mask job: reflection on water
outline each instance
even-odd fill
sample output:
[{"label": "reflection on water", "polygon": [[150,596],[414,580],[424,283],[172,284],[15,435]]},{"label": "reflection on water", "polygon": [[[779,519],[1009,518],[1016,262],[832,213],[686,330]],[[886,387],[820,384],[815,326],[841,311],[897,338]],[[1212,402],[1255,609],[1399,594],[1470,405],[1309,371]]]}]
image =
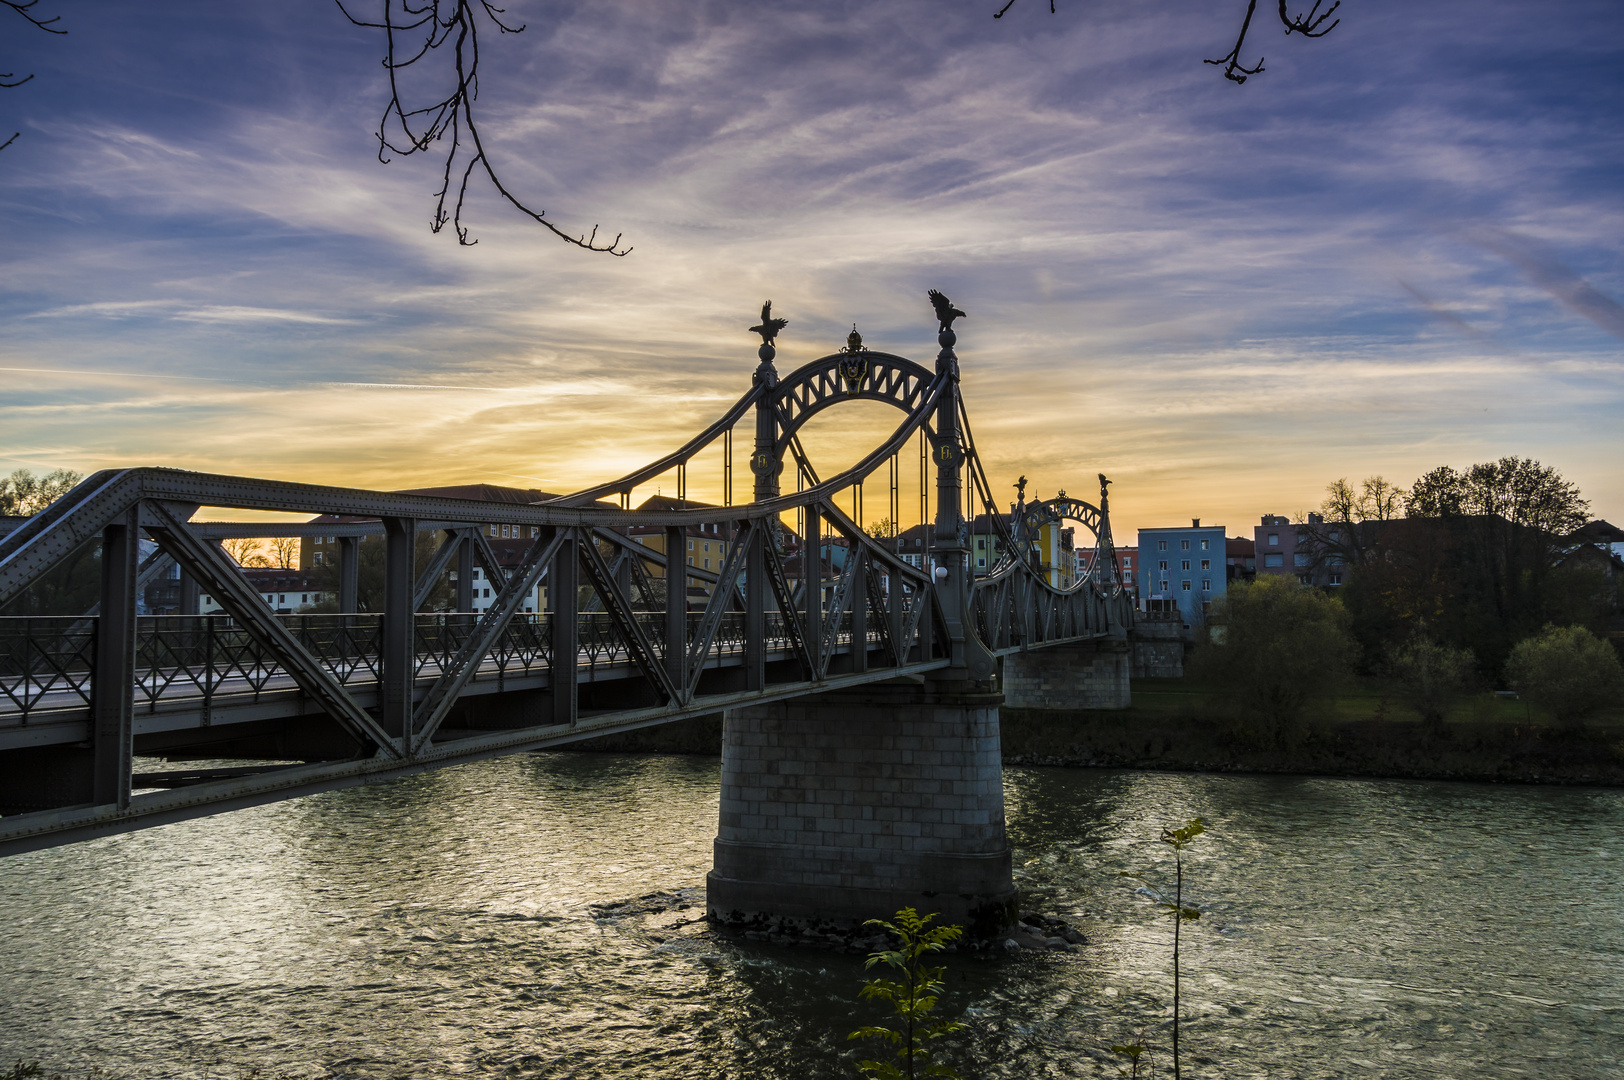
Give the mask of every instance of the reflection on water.
[{"label": "reflection on water", "polygon": [[[861,958],[718,941],[691,920],[698,908],[596,920],[587,906],[667,890],[700,902],[715,824],[718,764],[709,759],[564,754],[514,757],[0,861],[0,1056],[166,1077],[220,1077],[226,1065],[367,1077],[467,1075],[791,1079],[855,1076],[846,1032],[873,1015],[853,1005]],[[1117,870],[1163,871],[1160,826],[1200,814],[1210,823],[1188,858],[1188,893],[1206,912],[1187,932],[1184,1042],[1191,1077],[1618,1077],[1624,1023],[1624,793],[1609,790],[1023,769],[1007,773],[1011,840],[1028,905],[1083,924],[1095,942],[1080,955],[953,960],[948,1007],[972,1024],[956,1055],[977,1078],[1115,1075],[1100,1049],[1135,1034],[1166,1041],[1149,998],[1170,998],[1168,925]]]}]

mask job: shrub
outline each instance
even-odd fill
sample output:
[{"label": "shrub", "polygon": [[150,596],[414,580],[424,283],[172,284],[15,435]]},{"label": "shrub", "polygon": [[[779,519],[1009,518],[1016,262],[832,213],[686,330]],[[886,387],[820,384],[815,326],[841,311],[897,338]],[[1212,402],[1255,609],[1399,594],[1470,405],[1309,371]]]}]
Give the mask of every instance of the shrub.
[{"label": "shrub", "polygon": [[1261,575],[1256,582],[1235,588],[1213,605],[1210,639],[1192,658],[1192,673],[1217,688],[1232,692],[1240,709],[1263,722],[1268,733],[1280,741],[1300,719],[1306,703],[1314,697],[1334,693],[1348,679],[1357,649],[1347,630],[1347,618],[1340,602],[1287,578]]},{"label": "shrub", "polygon": [[1558,722],[1573,723],[1604,706],[1616,702],[1624,691],[1624,669],[1610,644],[1579,625],[1564,628],[1548,625],[1539,635],[1519,642],[1513,649],[1507,665],[1507,675],[1513,687],[1530,702],[1550,711]]},{"label": "shrub", "polygon": [[1469,650],[1452,648],[1418,635],[1404,645],[1389,652],[1385,672],[1395,685],[1400,698],[1416,710],[1427,724],[1441,724],[1446,712],[1467,688],[1473,676],[1475,657]]}]

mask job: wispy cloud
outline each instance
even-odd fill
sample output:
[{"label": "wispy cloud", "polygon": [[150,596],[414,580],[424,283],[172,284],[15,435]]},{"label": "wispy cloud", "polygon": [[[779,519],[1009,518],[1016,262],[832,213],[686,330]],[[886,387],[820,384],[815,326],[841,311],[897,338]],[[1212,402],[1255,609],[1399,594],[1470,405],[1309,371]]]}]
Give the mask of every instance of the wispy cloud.
[{"label": "wispy cloud", "polygon": [[[381,98],[376,42],[310,0],[276,16],[183,0],[151,21],[109,0],[92,0],[63,48],[26,151],[0,179],[6,253],[0,264],[0,453],[32,459],[46,446],[70,466],[136,458],[391,487],[500,474],[557,488],[599,480],[674,447],[745,389],[756,360],[747,325],[765,297],[792,321],[779,351],[783,370],[837,347],[854,320],[872,345],[928,359],[936,348],[922,290],[939,286],[967,309],[959,349],[982,452],[1001,470],[1061,488],[1106,468],[1125,524],[1312,505],[1325,479],[1517,452],[1545,458],[1579,481],[1602,512],[1624,513],[1616,421],[1624,396],[1617,368],[1624,233],[1616,126],[1624,13],[1604,0],[1583,0],[1568,17],[1593,29],[1582,41],[1526,4],[1449,0],[1402,14],[1363,10],[1323,41],[1271,45],[1268,73],[1237,89],[1198,62],[1234,32],[1230,10],[1081,5],[997,23],[974,5],[924,9],[914,0],[520,5],[531,30],[488,44],[481,97],[489,150],[509,182],[567,226],[623,229],[638,252],[618,261],[566,251],[475,186],[467,216],[481,244],[466,250],[426,229],[437,165],[417,158],[380,166],[367,127]],[[816,432],[836,457],[886,423],[854,410]]]}]

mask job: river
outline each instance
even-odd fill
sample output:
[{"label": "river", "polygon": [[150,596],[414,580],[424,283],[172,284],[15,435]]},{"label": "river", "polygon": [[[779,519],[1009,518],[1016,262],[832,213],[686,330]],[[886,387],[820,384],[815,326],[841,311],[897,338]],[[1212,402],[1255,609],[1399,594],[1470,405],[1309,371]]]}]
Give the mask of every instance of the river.
[{"label": "river", "polygon": [[[720,940],[687,920],[701,913],[717,804],[716,759],[631,755],[523,755],[0,861],[0,1059],[123,1076],[231,1079],[249,1072],[362,1078],[462,1076],[778,1080],[856,1077],[847,1031],[878,1016],[856,1002],[861,957]],[[1170,999],[1170,926],[1123,868],[1170,880],[1170,851],[1154,841],[1161,825],[1201,814],[1209,824],[1186,858],[1186,895],[1204,914],[1185,926],[1183,1060],[1190,1077],[1624,1077],[1624,790],[1013,768],[1006,773],[1010,836],[1028,909],[1067,917],[1092,937],[1080,955],[951,956],[944,1010],[970,1025],[948,1053],[968,1079],[1116,1075],[1104,1048],[1137,1037],[1164,1046],[1169,1037],[1150,998]],[[589,907],[657,893],[669,898],[604,918]]]}]

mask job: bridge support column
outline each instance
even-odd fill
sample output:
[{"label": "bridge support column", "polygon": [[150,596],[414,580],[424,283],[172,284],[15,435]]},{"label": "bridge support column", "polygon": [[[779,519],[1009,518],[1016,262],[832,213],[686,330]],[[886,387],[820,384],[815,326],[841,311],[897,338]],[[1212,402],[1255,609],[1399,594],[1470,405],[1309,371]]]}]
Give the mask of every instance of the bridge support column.
[{"label": "bridge support column", "polygon": [[967,927],[971,938],[994,938],[1015,922],[1017,909],[1004,816],[998,713],[999,694],[965,693],[898,683],[838,691],[730,711],[725,720],[720,818],[712,871],[707,878],[707,906],[712,918],[742,926],[849,926],[911,906]]},{"label": "bridge support column", "polygon": [[1002,687],[1008,707],[1061,710],[1111,710],[1128,708],[1131,703],[1130,674],[1130,655],[1126,641],[1105,640],[1047,647],[1005,655]]}]

